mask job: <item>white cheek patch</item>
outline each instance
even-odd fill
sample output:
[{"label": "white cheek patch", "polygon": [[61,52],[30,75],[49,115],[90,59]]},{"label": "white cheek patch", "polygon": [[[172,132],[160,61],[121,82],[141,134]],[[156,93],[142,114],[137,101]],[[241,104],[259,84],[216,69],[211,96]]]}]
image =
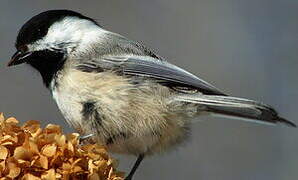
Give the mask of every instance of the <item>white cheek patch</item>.
[{"label": "white cheek patch", "polygon": [[35,51],[47,49],[58,49],[65,48],[66,51],[70,52],[73,48],[77,48],[82,51],[88,47],[93,42],[98,42],[98,38],[106,31],[102,29],[98,26],[89,20],[83,19],[76,17],[66,17],[60,21],[53,24],[48,30],[47,35],[43,38],[29,45],[28,47],[31,51]]}]

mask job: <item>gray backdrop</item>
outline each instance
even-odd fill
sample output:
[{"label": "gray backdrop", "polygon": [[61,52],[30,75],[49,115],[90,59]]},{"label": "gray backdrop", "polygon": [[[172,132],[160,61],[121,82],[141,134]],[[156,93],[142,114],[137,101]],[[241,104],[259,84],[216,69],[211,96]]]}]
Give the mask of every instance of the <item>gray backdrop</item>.
[{"label": "gray backdrop", "polygon": [[[67,133],[72,131],[66,124],[50,96],[48,90],[43,87],[39,74],[27,66],[19,66],[11,68],[6,67],[7,61],[15,51],[14,42],[18,30],[23,23],[34,15],[42,11],[50,9],[65,8],[75,10],[92,17],[108,29],[122,34],[132,39],[142,41],[146,45],[154,49],[169,61],[190,71],[215,85],[228,94],[262,101],[272,105],[286,118],[298,123],[297,117],[298,95],[297,89],[298,49],[298,1],[294,0],[162,0],[97,0],[92,1],[56,0],[47,1],[33,0],[22,1],[18,0],[0,0],[0,40],[1,44],[0,53],[0,111],[5,112],[6,116],[14,116],[23,121],[33,119],[42,120],[43,124],[56,123],[64,126]],[[165,155],[152,157],[145,160],[134,179],[150,180],[155,179],[188,179],[217,180],[294,180],[298,178],[298,130],[281,126],[267,126],[219,118],[204,118],[204,121],[193,124],[193,130],[192,139],[182,147],[175,150]],[[121,161],[120,169],[127,170],[133,165],[134,157],[117,156]]]}]

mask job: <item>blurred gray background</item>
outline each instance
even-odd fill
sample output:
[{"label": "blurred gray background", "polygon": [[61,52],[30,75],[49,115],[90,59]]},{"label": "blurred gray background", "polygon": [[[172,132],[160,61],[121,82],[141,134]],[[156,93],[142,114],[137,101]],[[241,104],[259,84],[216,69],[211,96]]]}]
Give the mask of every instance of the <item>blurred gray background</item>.
[{"label": "blurred gray background", "polygon": [[[22,1],[18,0],[1,0],[0,13],[0,40],[1,44],[0,53],[0,111],[4,111],[6,116],[14,116],[23,121],[32,119],[42,120],[43,124],[56,123],[64,126],[66,132],[72,132],[58,110],[47,89],[43,87],[39,74],[27,66],[19,66],[11,68],[6,68],[6,63],[14,52],[14,43],[18,30],[25,21],[44,10],[62,8],[72,9],[94,18],[107,29],[117,32],[134,40],[142,41],[146,45],[152,48],[169,61],[190,71],[215,85],[228,94],[262,101],[272,105],[286,118],[298,123],[298,86],[297,82],[298,76],[298,0],[149,0],[85,0],[53,0],[49,1],[31,0]],[[219,118],[203,118],[204,120],[193,124],[193,132],[191,140],[179,148],[167,154],[148,158],[142,164],[135,177],[142,180],[161,179],[167,180],[176,179],[221,180],[298,180],[298,130],[281,126],[267,126]],[[132,165],[134,157],[117,156],[121,162],[120,169],[128,171]]]}]

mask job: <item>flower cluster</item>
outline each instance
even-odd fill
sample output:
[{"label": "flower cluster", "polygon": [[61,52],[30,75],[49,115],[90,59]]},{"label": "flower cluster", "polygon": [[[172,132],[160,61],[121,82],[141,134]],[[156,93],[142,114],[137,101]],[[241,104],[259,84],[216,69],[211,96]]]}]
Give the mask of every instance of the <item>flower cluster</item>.
[{"label": "flower cluster", "polygon": [[0,179],[27,179],[29,180],[46,179],[50,180],[55,179],[84,179],[101,180],[105,179],[110,180],[123,180],[124,174],[116,170],[117,163],[108,154],[104,147],[96,144],[79,145],[78,134],[74,133],[66,135],[63,134],[60,126],[51,124],[42,129],[38,121],[28,121],[20,127],[18,120],[11,118],[5,119],[2,113],[0,116]]}]

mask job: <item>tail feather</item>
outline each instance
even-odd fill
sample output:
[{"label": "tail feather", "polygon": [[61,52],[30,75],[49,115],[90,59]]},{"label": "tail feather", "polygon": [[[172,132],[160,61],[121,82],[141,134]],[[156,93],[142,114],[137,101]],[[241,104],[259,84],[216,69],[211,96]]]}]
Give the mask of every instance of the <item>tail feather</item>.
[{"label": "tail feather", "polygon": [[273,124],[280,123],[285,123],[283,124],[293,127],[297,127],[294,123],[283,118],[279,116],[277,112],[270,106],[262,103],[251,100],[233,97],[227,96],[223,96],[201,95],[185,95],[177,97],[177,100],[185,102],[193,103],[198,104],[198,108],[202,111],[210,112],[219,115],[237,117],[246,119],[255,120],[260,122]]}]

